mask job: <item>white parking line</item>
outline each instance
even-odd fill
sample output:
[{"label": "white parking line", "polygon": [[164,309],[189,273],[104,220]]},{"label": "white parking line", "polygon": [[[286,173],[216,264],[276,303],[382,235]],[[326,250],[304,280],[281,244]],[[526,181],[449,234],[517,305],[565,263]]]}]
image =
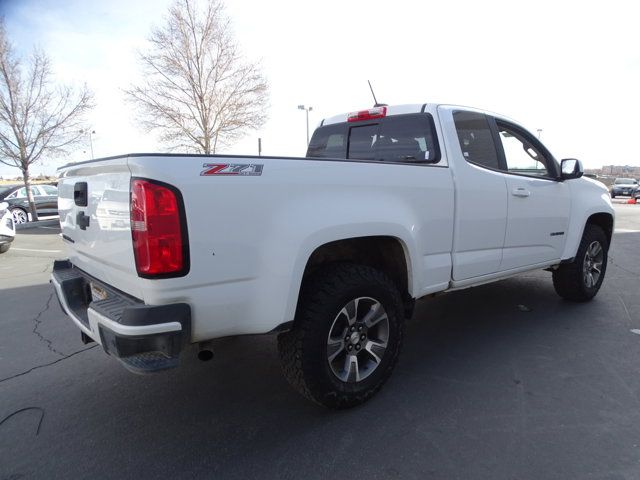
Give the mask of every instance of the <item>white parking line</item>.
[{"label": "white parking line", "polygon": [[62,251],[60,250],[50,250],[32,249],[28,249],[22,248],[12,247],[11,250],[26,251],[34,252],[51,253],[62,253]]},{"label": "white parking line", "polygon": [[619,229],[615,229],[614,233],[636,233],[640,232],[640,230],[636,229],[625,229],[621,228]]},{"label": "white parking line", "polygon": [[640,336],[640,330],[638,329],[631,329],[630,331],[635,334],[639,334]]}]

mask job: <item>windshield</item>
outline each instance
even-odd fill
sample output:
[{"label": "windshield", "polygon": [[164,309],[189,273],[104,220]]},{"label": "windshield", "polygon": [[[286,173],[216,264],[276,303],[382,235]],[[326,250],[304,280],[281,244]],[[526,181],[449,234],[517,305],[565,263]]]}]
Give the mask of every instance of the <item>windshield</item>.
[{"label": "windshield", "polygon": [[629,178],[619,178],[615,180],[615,184],[635,184],[636,182],[636,180]]}]

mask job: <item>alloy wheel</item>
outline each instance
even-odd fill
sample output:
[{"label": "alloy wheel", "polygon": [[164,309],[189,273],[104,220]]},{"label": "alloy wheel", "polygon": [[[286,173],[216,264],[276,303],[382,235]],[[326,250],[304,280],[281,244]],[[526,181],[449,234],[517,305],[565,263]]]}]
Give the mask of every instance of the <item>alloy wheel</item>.
[{"label": "alloy wheel", "polygon": [[332,372],[339,380],[349,383],[360,382],[373,373],[381,363],[388,345],[389,337],[389,319],[385,310],[380,302],[370,297],[359,297],[352,300],[343,307],[335,317],[330,329],[327,340],[327,360]]}]

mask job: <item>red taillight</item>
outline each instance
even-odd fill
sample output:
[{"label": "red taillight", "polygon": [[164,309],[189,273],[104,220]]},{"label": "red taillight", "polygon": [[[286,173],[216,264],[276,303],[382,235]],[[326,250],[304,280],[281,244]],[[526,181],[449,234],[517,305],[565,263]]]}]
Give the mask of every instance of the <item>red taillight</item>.
[{"label": "red taillight", "polygon": [[386,116],[387,108],[383,106],[351,113],[348,116],[348,122],[352,122],[363,121],[373,119],[382,118]]},{"label": "red taillight", "polygon": [[131,230],[137,271],[140,276],[149,276],[178,275],[184,273],[189,264],[186,256],[185,233],[181,224],[181,206],[178,194],[173,188],[163,184],[141,179],[133,179],[131,183]]}]

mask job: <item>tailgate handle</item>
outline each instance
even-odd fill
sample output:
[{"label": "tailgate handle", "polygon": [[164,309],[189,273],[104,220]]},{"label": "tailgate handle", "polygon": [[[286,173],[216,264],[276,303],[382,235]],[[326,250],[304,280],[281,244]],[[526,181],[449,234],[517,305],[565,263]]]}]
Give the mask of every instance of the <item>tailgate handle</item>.
[{"label": "tailgate handle", "polygon": [[88,206],[88,191],[87,182],[77,182],[74,186],[74,201],[75,205],[80,206]]},{"label": "tailgate handle", "polygon": [[86,230],[90,223],[90,216],[85,215],[84,212],[81,211],[77,213],[76,219],[76,223],[79,227],[82,230]]}]

